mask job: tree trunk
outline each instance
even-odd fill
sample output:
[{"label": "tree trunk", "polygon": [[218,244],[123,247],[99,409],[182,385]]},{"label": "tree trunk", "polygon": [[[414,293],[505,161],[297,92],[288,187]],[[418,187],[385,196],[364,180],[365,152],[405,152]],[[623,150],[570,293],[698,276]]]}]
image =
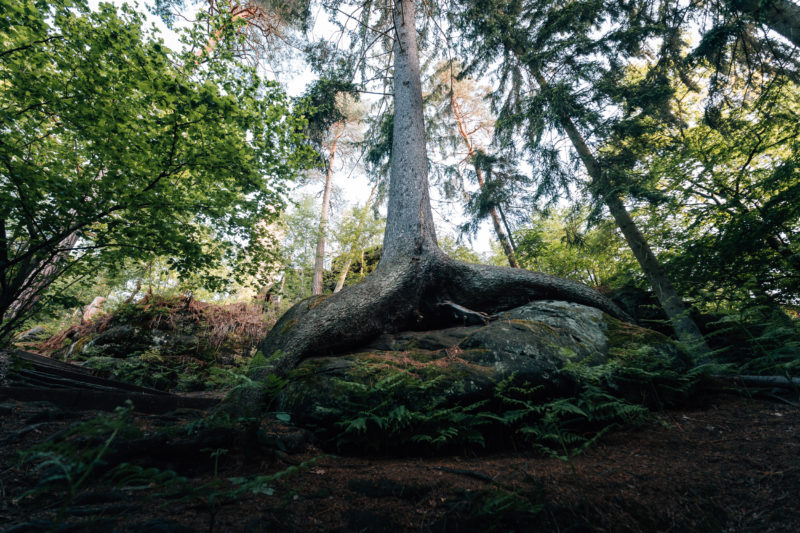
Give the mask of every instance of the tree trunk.
[{"label": "tree trunk", "polygon": [[504,211],[502,207],[498,206],[498,211],[500,215],[502,221],[505,228],[509,244],[516,255],[517,246],[514,241],[513,234],[510,228],[505,215]]},{"label": "tree trunk", "polygon": [[[497,208],[491,207],[489,211],[496,235],[504,251],[510,266],[514,268],[520,268],[519,264],[512,245],[509,238],[503,230]],[[451,109],[455,118],[459,133],[463,140],[467,149],[470,158],[475,158],[476,151],[465,126],[465,119],[456,99],[451,85],[450,98]],[[484,186],[484,181],[482,169],[475,165],[476,177],[481,190]]]},{"label": "tree trunk", "polygon": [[[9,302],[0,311],[0,318],[2,318],[2,328],[0,328],[0,338],[4,338],[11,330],[22,322],[40,299],[47,288],[59,274],[69,252],[74,246],[78,239],[78,232],[72,232],[60,241],[57,248],[49,258],[36,262],[34,268],[23,269],[16,278],[25,280],[21,283],[12,283],[12,287],[4,287],[4,300]],[[5,233],[1,236],[5,240]]]},{"label": "tree trunk", "polygon": [[[646,240],[639,230],[620,198],[615,192],[601,192],[602,198],[652,287],[678,338],[687,348],[696,353],[703,354],[710,352],[701,332],[690,316],[687,309]],[[601,167],[569,116],[561,115],[560,122],[584,165],[594,185],[602,191],[606,189]],[[540,72],[533,72],[542,89],[549,85]]]},{"label": "tree trunk", "polygon": [[682,342],[693,352],[699,354],[709,353],[710,349],[706,343],[701,332],[691,317],[688,310],[672,284],[663,267],[654,254],[619,197],[613,194],[605,194],[604,200],[633,253],[650,283],[678,338]]},{"label": "tree trunk", "polygon": [[[371,205],[375,198],[377,191],[378,183],[375,184],[371,190],[370,195],[365,205],[365,210],[359,219],[356,230],[355,239],[351,244],[349,248],[346,262],[344,266],[342,267],[339,278],[333,292],[337,293],[342,290],[351,266],[353,254],[356,246],[360,240],[366,216],[366,211]],[[362,254],[362,269],[363,267],[363,252]]]},{"label": "tree trunk", "polygon": [[319,227],[319,232],[316,249],[314,269],[312,280],[312,295],[318,295],[322,294],[322,282],[324,265],[325,242],[328,219],[328,210],[329,208],[333,169],[339,136],[337,135],[334,139],[333,144],[330,149],[325,181]]},{"label": "tree trunk", "polygon": [[352,255],[353,251],[351,247],[350,253],[349,251],[345,264],[342,268],[336,285],[333,291],[335,293],[340,292],[344,286],[350,267],[352,263]]},{"label": "tree trunk", "polygon": [[393,16],[396,34],[394,44],[394,121],[392,155],[386,226],[384,237],[384,246],[379,268],[398,263],[404,263],[419,255],[435,254],[439,256],[430,202],[427,169],[428,165],[423,110],[423,104],[415,22],[415,6],[413,0],[398,0],[394,3]]},{"label": "tree trunk", "polygon": [[796,46],[800,46],[800,6],[789,0],[730,0],[730,5],[736,10],[741,12],[766,25],[784,37]]},{"label": "tree trunk", "polygon": [[[489,313],[511,308],[539,299],[561,299],[596,307],[621,319],[630,319],[616,305],[586,285],[540,273],[519,269],[468,264],[453,260],[444,255],[437,246],[429,198],[424,123],[413,0],[397,0],[394,5],[394,24],[396,29],[394,87],[395,113],[388,212],[382,258],[376,270],[361,282],[329,296],[314,296],[297,304],[280,319],[259,346],[260,351],[273,361],[273,367],[253,374],[252,379],[263,378],[270,370],[284,375],[305,358],[340,353],[363,344],[384,332],[423,328],[437,322],[437,304],[446,300],[461,306]],[[257,392],[245,392],[233,401],[255,402],[262,399]]]}]

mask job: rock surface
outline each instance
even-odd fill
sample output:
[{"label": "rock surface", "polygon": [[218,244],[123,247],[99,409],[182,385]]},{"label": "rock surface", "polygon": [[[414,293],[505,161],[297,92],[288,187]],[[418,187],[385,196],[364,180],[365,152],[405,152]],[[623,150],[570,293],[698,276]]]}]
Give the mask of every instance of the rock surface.
[{"label": "rock surface", "polygon": [[[517,383],[536,387],[542,399],[575,392],[582,381],[582,370],[610,362],[643,357],[662,359],[669,366],[682,365],[683,354],[670,339],[659,333],[620,321],[594,308],[561,301],[538,301],[500,314],[496,320],[484,326],[469,326],[422,332],[404,332],[382,336],[361,352],[332,357],[311,358],[302,362],[289,376],[287,385],[277,398],[277,406],[301,424],[334,431],[341,421],[369,409],[370,402],[380,404],[386,394],[394,395],[393,401],[405,402],[409,410],[424,409],[426,405],[464,405],[492,398],[498,383],[511,378]],[[353,400],[354,392],[361,403]]]},{"label": "rock surface", "polygon": [[46,337],[47,334],[45,328],[41,326],[35,326],[18,335],[15,341],[18,342],[25,342],[41,340]]},{"label": "rock surface", "polygon": [[190,334],[184,334],[178,331],[174,331],[132,326],[128,324],[122,324],[108,329],[100,333],[90,341],[79,347],[80,352],[72,355],[111,357],[125,357],[135,352],[158,351],[162,353],[175,354],[190,354],[196,352],[198,344],[198,336]]}]

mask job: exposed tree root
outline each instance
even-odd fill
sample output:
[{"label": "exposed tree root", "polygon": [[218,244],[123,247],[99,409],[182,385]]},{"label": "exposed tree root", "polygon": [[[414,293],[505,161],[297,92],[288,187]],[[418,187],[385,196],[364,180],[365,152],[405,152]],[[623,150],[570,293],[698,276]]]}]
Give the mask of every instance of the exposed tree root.
[{"label": "exposed tree root", "polygon": [[474,313],[492,314],[537,300],[548,299],[564,300],[595,307],[623,320],[631,320],[626,314],[608,299],[589,287],[580,283],[540,273],[512,268],[470,264],[450,259],[435,249],[406,260],[383,264],[361,283],[329,296],[313,297],[298,303],[280,319],[259,347],[264,356],[276,356],[275,368],[269,369],[284,375],[305,358],[341,353],[367,343],[382,333],[412,329],[431,329],[443,325],[453,305],[439,305],[448,302]]}]

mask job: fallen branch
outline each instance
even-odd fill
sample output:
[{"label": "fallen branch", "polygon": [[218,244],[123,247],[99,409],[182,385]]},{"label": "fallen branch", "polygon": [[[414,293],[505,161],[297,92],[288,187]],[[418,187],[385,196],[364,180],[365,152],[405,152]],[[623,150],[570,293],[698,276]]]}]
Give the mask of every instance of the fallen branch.
[{"label": "fallen branch", "polygon": [[164,413],[180,408],[207,409],[217,404],[220,398],[172,394],[167,392],[94,376],[89,369],[58,361],[32,353],[17,350],[0,352],[0,356],[10,363],[5,375],[0,376],[0,382],[5,382],[0,388],[0,400],[9,399],[24,401],[49,401],[62,408],[81,410],[89,409],[112,410],[129,400],[133,402],[136,411],[150,413]]}]

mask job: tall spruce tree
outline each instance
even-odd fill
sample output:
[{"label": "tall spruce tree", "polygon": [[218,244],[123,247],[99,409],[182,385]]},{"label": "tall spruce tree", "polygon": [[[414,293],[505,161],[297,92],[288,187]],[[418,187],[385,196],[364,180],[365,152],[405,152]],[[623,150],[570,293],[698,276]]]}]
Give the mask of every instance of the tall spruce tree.
[{"label": "tall spruce tree", "polygon": [[[391,46],[394,110],[387,220],[381,261],[376,271],[360,283],[333,295],[313,297],[297,304],[282,317],[258,348],[267,356],[277,355],[274,370],[285,373],[305,357],[336,353],[361,344],[385,331],[424,327],[426,323],[437,321],[443,305],[449,302],[487,313],[516,306],[534,299],[551,298],[568,300],[594,306],[619,317],[626,316],[613,303],[585,285],[540,273],[517,269],[469,264],[450,259],[441,252],[437,244],[428,188],[428,170],[419,59],[416,5],[412,0],[397,0],[387,12],[378,13],[378,19],[388,24],[369,34],[373,21],[367,12],[372,5],[367,3],[357,21],[369,40],[385,39]],[[339,11],[340,3],[329,6]]]},{"label": "tall spruce tree", "polygon": [[[670,320],[678,338],[698,354],[709,351],[701,333],[661,264],[624,203],[624,197],[637,187],[626,174],[631,162],[623,157],[602,157],[597,150],[619,135],[631,135],[633,129],[643,127],[642,116],[656,116],[664,120],[672,120],[664,104],[669,95],[669,86],[662,83],[662,73],[656,67],[643,82],[633,86],[624,84],[619,74],[630,61],[647,51],[647,40],[660,37],[668,44],[678,11],[667,6],[662,9],[650,9],[635,2],[610,5],[602,2],[573,2],[566,8],[556,1],[486,0],[468,0],[455,22],[466,32],[467,49],[476,57],[473,68],[501,61],[499,131],[501,141],[511,145],[517,132],[523,136],[525,149],[534,158],[547,163],[538,167],[556,171],[542,172],[539,189],[542,195],[551,195],[570,188],[576,182],[574,173],[559,167],[557,147],[548,143],[545,133],[548,129],[560,131],[570,140],[575,160],[582,164],[589,179],[583,184],[597,202],[606,206],[625,238]],[[619,105],[620,98],[635,109],[634,113]]]}]

